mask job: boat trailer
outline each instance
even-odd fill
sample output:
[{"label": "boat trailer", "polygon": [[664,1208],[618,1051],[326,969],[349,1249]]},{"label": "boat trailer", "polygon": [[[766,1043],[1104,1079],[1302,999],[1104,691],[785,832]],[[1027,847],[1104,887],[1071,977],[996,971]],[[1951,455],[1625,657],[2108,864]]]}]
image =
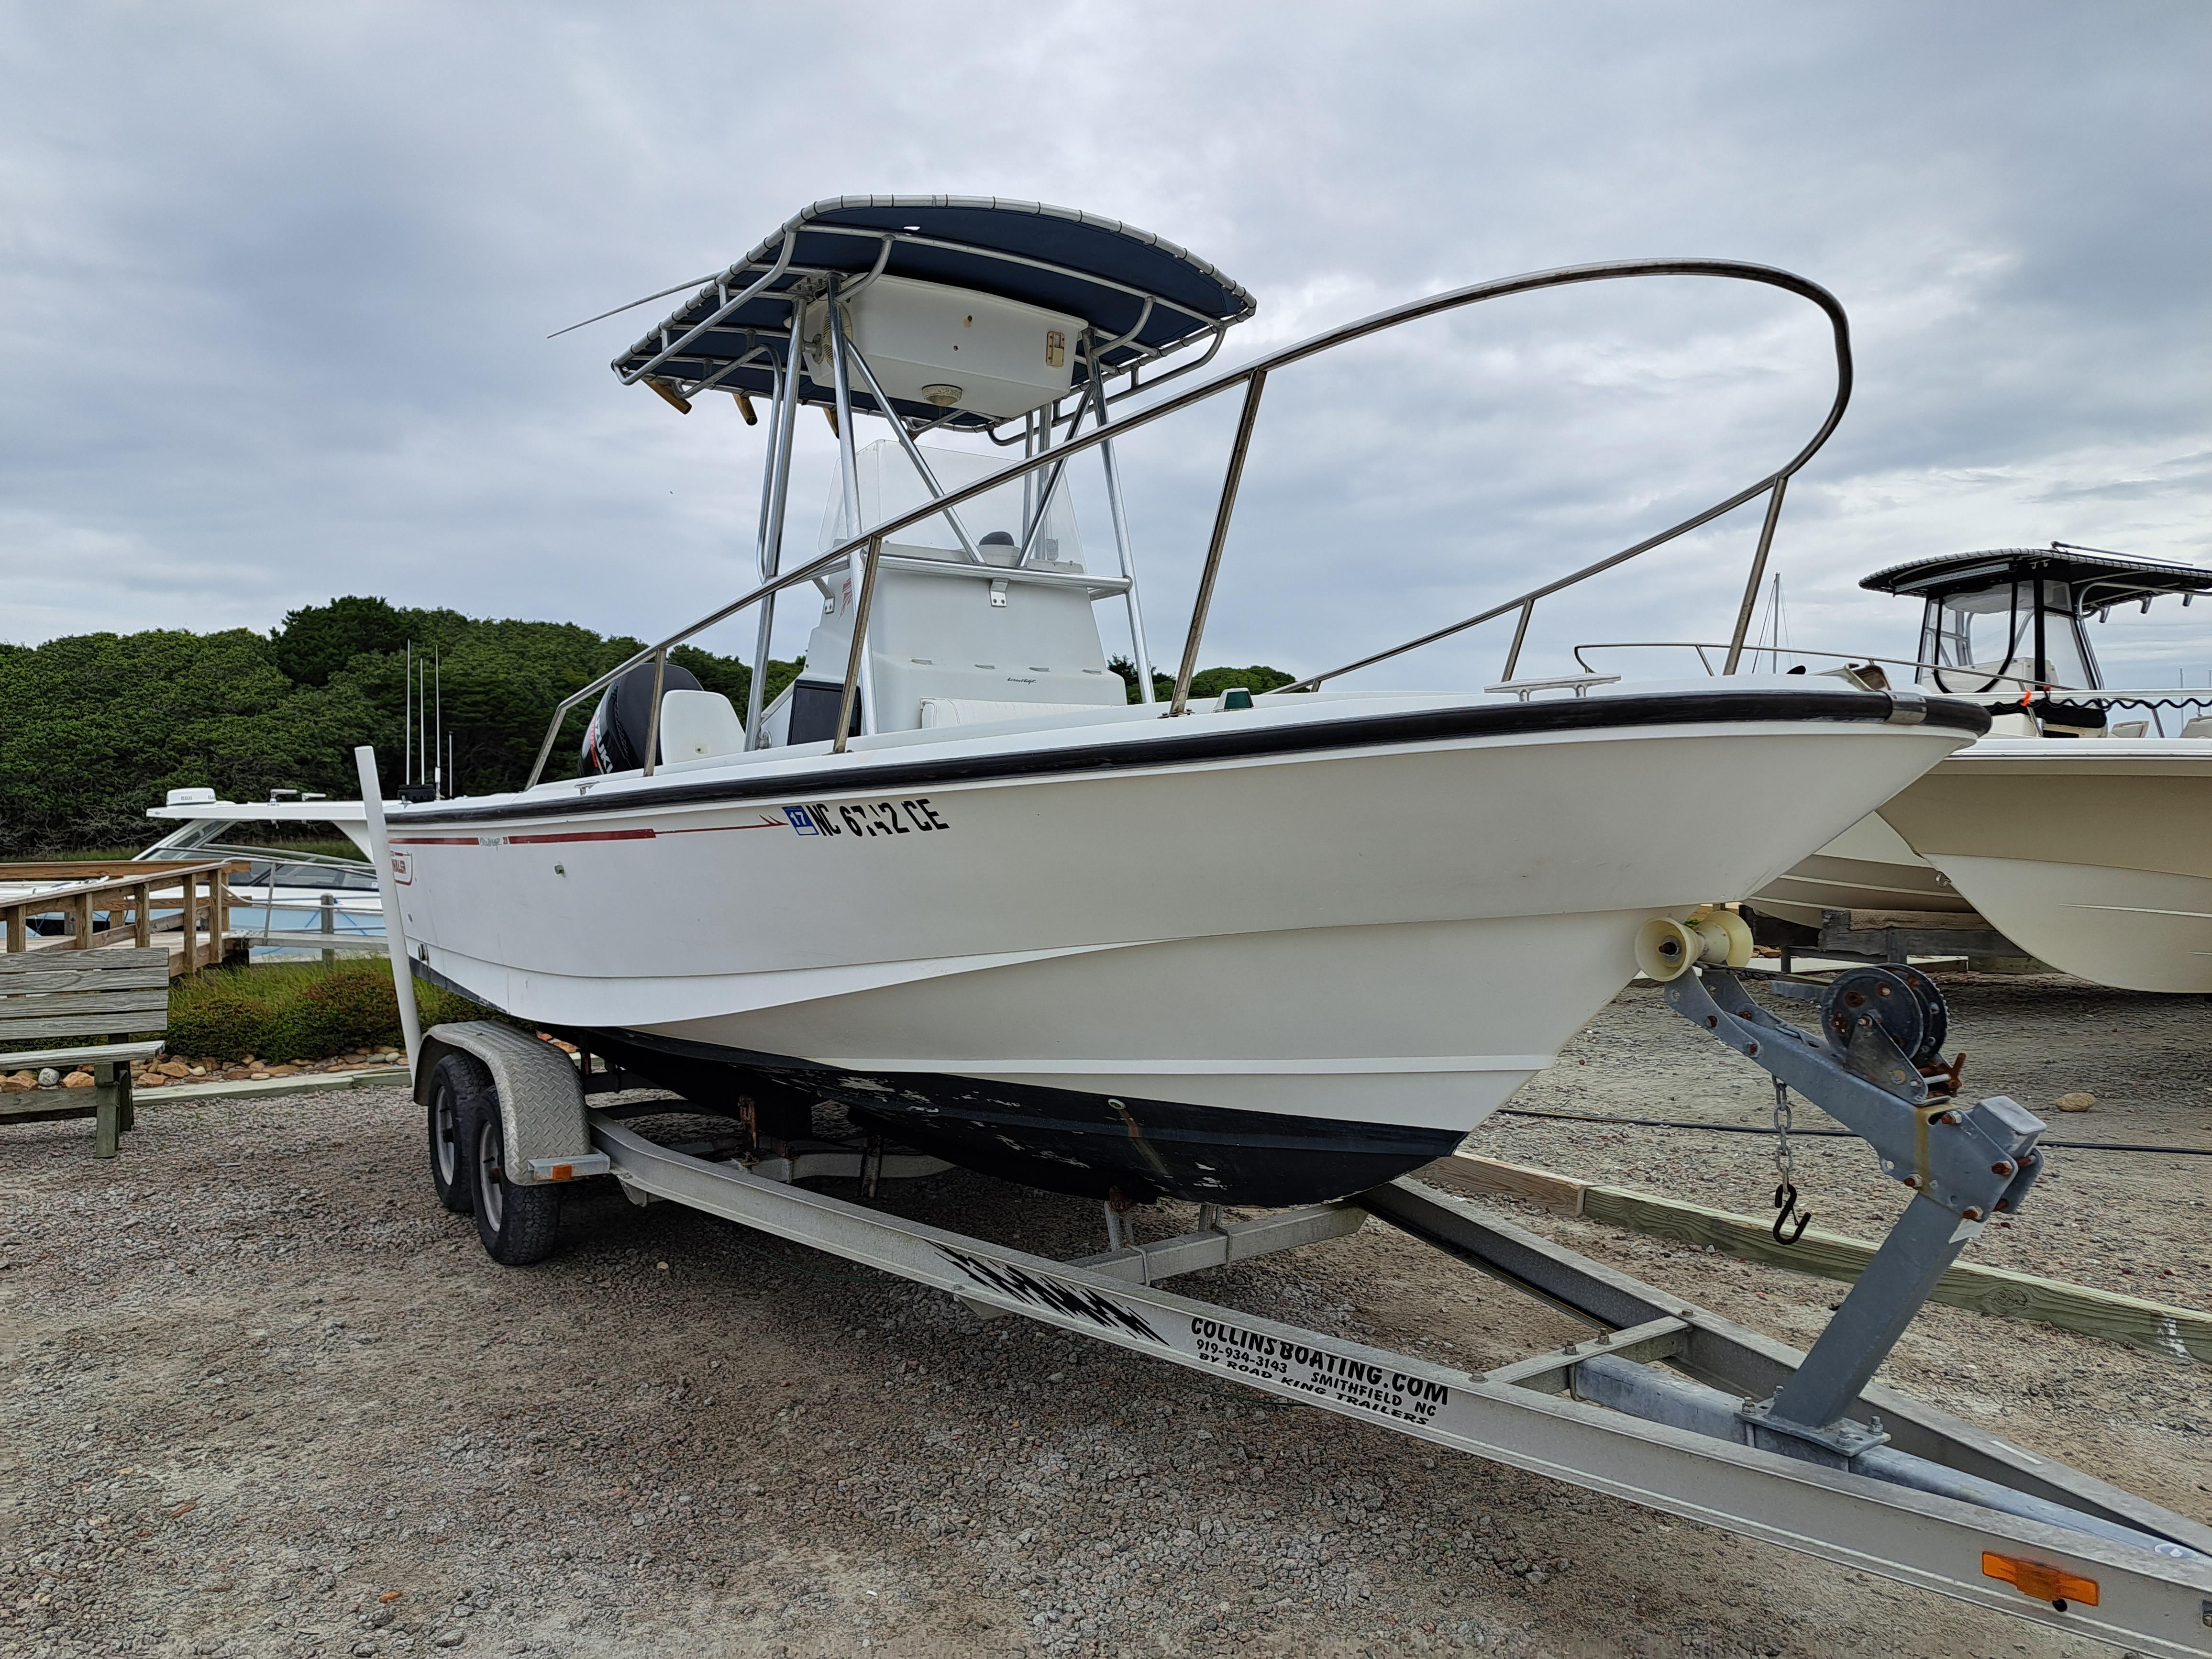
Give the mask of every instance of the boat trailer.
[{"label": "boat trailer", "polygon": [[[550,1252],[562,1184],[609,1175],[634,1202],[672,1201],[947,1292],[985,1318],[1014,1314],[1443,1446],[2147,1655],[2212,1655],[2212,1528],[1987,1433],[1871,1379],[1942,1273],[1993,1215],[2017,1209],[2041,1170],[2040,1121],[2002,1096],[1966,1105],[1928,1054],[1942,1039],[1941,995],[1922,976],[1864,969],[1829,988],[1818,1036],[1766,1012],[1726,967],[1696,968],[1697,934],[1685,930],[1680,970],[1662,988],[1674,1011],[1739,1052],[1862,1136],[1912,1199],[1810,1352],[1803,1353],[1409,1178],[1342,1200],[1229,1223],[1202,1207],[1196,1232],[1130,1243],[1109,1206],[1108,1252],[1066,1262],[921,1224],[793,1183],[814,1177],[854,1178],[869,1196],[881,1180],[933,1174],[951,1165],[872,1143],[862,1150],[735,1137],[751,1161],[717,1161],[728,1146],[658,1145],[623,1119],[671,1110],[727,1115],[675,1097],[591,1105],[589,1097],[639,1083],[502,1024],[440,1025],[423,1036],[416,1074],[438,1156],[438,1066],[451,1054],[475,1073],[493,1208],[503,1206],[509,1244],[477,1223],[495,1257],[518,1264]],[[1375,1219],[1590,1325],[1589,1338],[1477,1375],[1200,1301],[1162,1287],[1176,1276],[1348,1236]]]}]

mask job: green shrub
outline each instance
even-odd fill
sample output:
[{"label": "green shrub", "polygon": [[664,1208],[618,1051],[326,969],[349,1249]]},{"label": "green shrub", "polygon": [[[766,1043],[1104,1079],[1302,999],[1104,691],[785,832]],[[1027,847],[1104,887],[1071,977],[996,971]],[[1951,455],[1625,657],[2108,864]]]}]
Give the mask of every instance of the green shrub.
[{"label": "green shrub", "polygon": [[[252,1056],[277,1063],[321,1060],[365,1047],[399,1044],[403,1032],[389,964],[380,961],[325,963],[313,962],[272,963],[228,968],[175,981],[171,991],[167,1047],[172,1054],[231,1060]],[[423,1024],[500,1017],[495,1012],[459,995],[418,981],[416,997]]]},{"label": "green shrub", "polygon": [[[1293,683],[1296,676],[1268,665],[1255,665],[1245,668],[1218,666],[1199,671],[1194,675],[1188,698],[1193,706],[1215,700],[1231,687],[1242,687],[1259,696]],[[1136,666],[1126,657],[1116,656],[1110,660],[1109,667],[1123,679],[1128,702],[1140,702]],[[1157,702],[1166,702],[1173,698],[1174,676],[1156,670],[1153,678]]]}]

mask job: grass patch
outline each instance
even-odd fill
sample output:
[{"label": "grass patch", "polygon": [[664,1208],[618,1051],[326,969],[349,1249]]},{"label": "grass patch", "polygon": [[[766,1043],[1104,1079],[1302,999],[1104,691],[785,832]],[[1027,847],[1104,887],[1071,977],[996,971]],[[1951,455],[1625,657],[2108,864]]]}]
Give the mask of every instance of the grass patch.
[{"label": "grass patch", "polygon": [[[390,964],[382,962],[283,963],[225,968],[179,979],[171,987],[166,1046],[171,1054],[234,1061],[248,1056],[281,1063],[324,1060],[365,1047],[399,1044],[403,1034]],[[415,987],[422,1025],[500,1017],[495,1011],[419,980]]]}]

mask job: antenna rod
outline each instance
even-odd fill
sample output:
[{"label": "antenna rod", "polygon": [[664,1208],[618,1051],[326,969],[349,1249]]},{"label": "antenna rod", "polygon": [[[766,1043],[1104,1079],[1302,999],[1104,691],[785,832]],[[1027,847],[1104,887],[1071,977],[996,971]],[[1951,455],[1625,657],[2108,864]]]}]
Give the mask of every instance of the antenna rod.
[{"label": "antenna rod", "polygon": [[413,781],[413,735],[414,730],[412,640],[407,641],[405,676],[403,689],[403,716],[404,747],[402,783],[403,788]]},{"label": "antenna rod", "polygon": [[433,782],[436,791],[435,799],[444,799],[445,769],[442,763],[446,747],[442,726],[442,647],[441,642],[434,647],[434,731]]}]

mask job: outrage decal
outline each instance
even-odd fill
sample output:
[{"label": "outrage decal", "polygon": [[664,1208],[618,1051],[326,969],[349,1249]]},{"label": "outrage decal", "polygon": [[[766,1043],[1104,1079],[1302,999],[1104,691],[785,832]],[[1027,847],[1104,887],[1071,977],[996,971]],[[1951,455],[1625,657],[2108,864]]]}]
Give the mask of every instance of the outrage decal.
[{"label": "outrage decal", "polygon": [[850,803],[834,806],[821,803],[787,805],[782,810],[791,828],[799,836],[830,837],[848,836],[860,838],[934,832],[951,828],[927,797],[904,799]]}]

